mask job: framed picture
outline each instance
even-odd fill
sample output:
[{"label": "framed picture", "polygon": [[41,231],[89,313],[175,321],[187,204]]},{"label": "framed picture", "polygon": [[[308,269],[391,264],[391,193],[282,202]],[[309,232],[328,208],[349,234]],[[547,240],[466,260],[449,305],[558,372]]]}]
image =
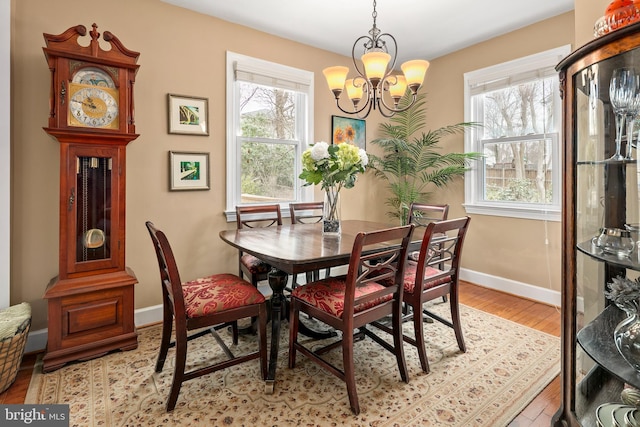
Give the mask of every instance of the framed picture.
[{"label": "framed picture", "polygon": [[209,190],[209,153],[195,152],[183,152],[169,151],[170,180],[169,187],[170,191],[191,190]]},{"label": "framed picture", "polygon": [[362,119],[349,118],[332,115],[332,143],[335,144],[346,142],[351,143],[361,148],[366,150],[366,121]]},{"label": "framed picture", "polygon": [[168,132],[171,134],[179,134],[200,135],[205,136],[209,135],[208,122],[208,99],[181,95],[168,94]]}]

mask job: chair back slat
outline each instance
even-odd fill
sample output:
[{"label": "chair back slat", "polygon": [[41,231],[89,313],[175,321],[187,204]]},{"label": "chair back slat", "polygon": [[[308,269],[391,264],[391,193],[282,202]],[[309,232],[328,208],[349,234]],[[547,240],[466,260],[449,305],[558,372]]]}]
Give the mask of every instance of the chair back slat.
[{"label": "chair back slat", "polygon": [[249,206],[236,206],[236,220],[238,229],[247,228],[255,228],[268,227],[276,225],[282,225],[282,218],[279,204],[270,204],[272,205]]},{"label": "chair back slat", "polygon": [[[430,281],[449,276],[453,278],[457,277],[459,273],[461,254],[464,241],[470,220],[469,216],[445,221],[434,222],[428,225],[424,236],[416,269],[417,269],[416,282],[423,283],[425,279]],[[427,266],[435,266],[443,272],[435,276],[431,276],[425,277],[425,270]]]},{"label": "chair back slat", "polygon": [[324,213],[324,202],[321,201],[317,202],[304,202],[290,203],[289,205],[291,224],[303,223],[318,223],[323,219]]},{"label": "chair back slat", "polygon": [[434,204],[412,203],[409,212],[408,223],[412,223],[416,225],[416,227],[427,227],[430,223],[438,221],[446,220],[448,216],[449,205],[445,204]]},{"label": "chair back slat", "polygon": [[[406,226],[390,228],[366,233],[362,232],[357,235],[355,239],[346,278],[344,309],[343,316],[353,316],[355,306],[394,293],[399,293],[397,297],[402,298],[404,269],[407,256],[407,251],[414,225],[410,224]],[[386,288],[360,297],[356,299],[355,294],[356,288],[375,281]],[[389,242],[398,242],[389,247]]]}]

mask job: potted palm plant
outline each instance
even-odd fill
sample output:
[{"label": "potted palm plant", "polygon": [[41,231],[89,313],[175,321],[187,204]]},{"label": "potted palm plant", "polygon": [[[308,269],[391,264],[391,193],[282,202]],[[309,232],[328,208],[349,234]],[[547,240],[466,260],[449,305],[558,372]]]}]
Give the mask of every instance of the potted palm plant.
[{"label": "potted palm plant", "polygon": [[[400,221],[401,225],[407,224],[409,208],[413,202],[428,202],[433,187],[443,188],[455,179],[463,176],[468,169],[470,162],[481,157],[481,153],[441,153],[438,144],[443,136],[462,133],[468,128],[478,124],[465,122],[447,126],[421,133],[426,124],[425,94],[419,94],[416,103],[409,108],[390,117],[389,122],[380,124],[381,137],[370,142],[381,147],[384,154],[380,157],[369,154],[371,168],[376,176],[386,181],[392,195],[385,203],[390,208],[387,215]],[[398,106],[407,105],[409,100],[405,95]]]}]

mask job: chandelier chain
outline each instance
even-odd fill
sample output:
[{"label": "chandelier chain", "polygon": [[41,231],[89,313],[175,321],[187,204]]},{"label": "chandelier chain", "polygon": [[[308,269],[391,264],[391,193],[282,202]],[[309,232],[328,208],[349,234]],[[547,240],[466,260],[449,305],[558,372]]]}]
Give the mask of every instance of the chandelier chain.
[{"label": "chandelier chain", "polygon": [[371,39],[367,40],[364,46],[366,52],[372,49],[379,48],[384,48],[384,41],[381,46],[379,36],[381,31],[377,28],[376,19],[377,21],[376,1],[374,0],[373,3],[373,10],[372,14],[373,20],[373,25],[369,32]]},{"label": "chandelier chain", "polygon": [[373,26],[375,29],[376,25],[377,12],[376,9],[376,0],[374,0],[373,3],[373,10],[372,14],[373,20]]}]

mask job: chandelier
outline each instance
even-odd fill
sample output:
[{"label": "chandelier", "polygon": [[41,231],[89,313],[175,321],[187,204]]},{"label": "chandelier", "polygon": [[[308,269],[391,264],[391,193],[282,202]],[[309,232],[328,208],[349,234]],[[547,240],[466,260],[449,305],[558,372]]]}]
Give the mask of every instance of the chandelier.
[{"label": "chandelier", "polygon": [[[361,119],[367,117],[372,109],[377,109],[385,117],[390,117],[411,107],[416,101],[418,91],[424,80],[429,64],[427,60],[411,60],[401,64],[402,74],[393,74],[397,56],[397,43],[394,37],[388,33],[383,33],[376,27],[376,1],[373,0],[373,26],[366,35],[358,38],[352,48],[352,58],[357,76],[347,80],[349,68],[344,66],[334,66],[326,68],[323,71],[329,87],[335,97],[337,107],[346,114],[358,115]],[[353,110],[345,110],[340,104],[340,97],[345,87],[348,97],[353,105]],[[412,96],[411,102],[401,107],[398,104],[408,87]],[[356,60],[356,50],[360,43],[364,48],[364,53],[360,58],[365,69],[362,69]],[[393,106],[387,105],[389,101],[393,101]],[[388,52],[390,46],[393,56]]]}]

